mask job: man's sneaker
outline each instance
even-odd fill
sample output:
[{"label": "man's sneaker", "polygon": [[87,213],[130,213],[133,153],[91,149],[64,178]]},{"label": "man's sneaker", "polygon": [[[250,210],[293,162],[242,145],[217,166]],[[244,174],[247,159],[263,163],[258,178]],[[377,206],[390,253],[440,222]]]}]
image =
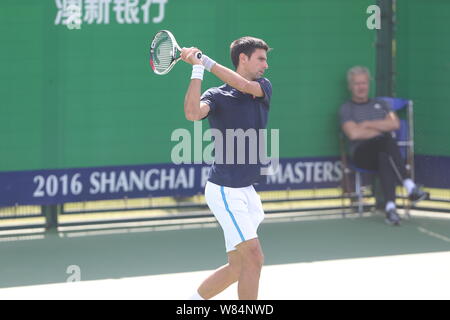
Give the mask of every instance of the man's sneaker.
[{"label": "man's sneaker", "polygon": [[400,217],[397,213],[395,209],[392,209],[388,211],[387,210],[386,215],[385,222],[388,224],[398,226],[400,225]]},{"label": "man's sneaker", "polygon": [[429,199],[429,192],[426,192],[421,189],[421,188],[416,186],[409,195],[408,197],[410,201],[411,201],[413,205],[419,201]]}]

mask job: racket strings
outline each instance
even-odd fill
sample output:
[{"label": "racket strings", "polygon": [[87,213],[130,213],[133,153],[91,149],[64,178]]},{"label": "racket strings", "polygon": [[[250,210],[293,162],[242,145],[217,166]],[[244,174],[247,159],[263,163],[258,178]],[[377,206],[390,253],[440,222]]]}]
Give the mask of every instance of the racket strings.
[{"label": "racket strings", "polygon": [[173,51],[174,45],[170,37],[166,33],[161,33],[160,37],[155,37],[155,45],[153,49],[153,64],[156,70],[160,72],[163,72],[169,68],[174,59],[173,55]]}]

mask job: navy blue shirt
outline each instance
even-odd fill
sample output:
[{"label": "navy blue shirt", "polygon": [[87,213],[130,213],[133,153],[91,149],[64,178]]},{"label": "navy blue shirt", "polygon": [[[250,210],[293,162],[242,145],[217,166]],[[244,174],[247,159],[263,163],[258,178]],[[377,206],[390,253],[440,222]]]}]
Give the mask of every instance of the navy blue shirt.
[{"label": "navy blue shirt", "polygon": [[[269,80],[265,78],[255,79],[260,85],[264,93],[264,97],[255,97],[250,94],[245,94],[226,84],[219,87],[207,90],[201,97],[201,101],[209,105],[210,110],[207,116],[210,128],[221,134],[222,139],[213,136],[215,147],[215,159],[210,171],[208,180],[218,185],[236,188],[249,186],[260,181],[262,177],[260,172],[265,163],[259,156],[260,137],[259,133],[261,129],[266,129],[271,96],[272,92],[272,86]],[[260,142],[265,144],[265,140]]]}]

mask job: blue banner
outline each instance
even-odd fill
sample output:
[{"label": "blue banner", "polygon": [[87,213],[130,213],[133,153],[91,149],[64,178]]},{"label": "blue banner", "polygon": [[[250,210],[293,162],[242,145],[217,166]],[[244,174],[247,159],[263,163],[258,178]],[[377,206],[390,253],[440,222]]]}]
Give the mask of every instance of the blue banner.
[{"label": "blue banner", "polygon": [[[191,196],[203,192],[208,176],[210,166],[206,164],[189,164],[185,165],[165,164],[124,166],[89,168],[8,172],[0,172],[0,206],[23,205],[43,205],[85,201],[130,198],[173,196]],[[266,176],[266,181],[255,187],[259,190],[272,190],[333,187],[338,185],[342,175],[341,162],[336,158],[294,158],[294,159],[280,159],[279,169],[273,176]]]},{"label": "blue banner", "polygon": [[438,156],[421,155],[417,155],[415,158],[415,180],[419,183],[427,187],[436,188],[450,189],[450,157]]},{"label": "blue banner", "polygon": [[[145,165],[68,169],[26,171],[14,172],[0,172],[0,206],[25,205],[43,205],[98,200],[171,196],[191,196],[203,192],[208,176],[210,166],[206,164],[188,164],[184,165],[166,164]],[[340,159],[336,157],[317,157],[313,158],[292,158],[280,159],[279,168],[275,174],[265,177],[265,181],[255,186],[258,191],[297,189],[330,188],[339,186],[342,178],[342,165]],[[416,181],[428,187],[441,188],[450,188],[450,157],[416,156]]]}]

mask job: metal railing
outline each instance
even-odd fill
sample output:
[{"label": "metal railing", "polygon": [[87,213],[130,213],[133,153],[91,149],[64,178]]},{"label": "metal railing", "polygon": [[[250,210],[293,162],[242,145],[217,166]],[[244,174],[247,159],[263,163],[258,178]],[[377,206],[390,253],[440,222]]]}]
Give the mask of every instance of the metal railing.
[{"label": "metal railing", "polygon": [[[191,219],[213,217],[202,194],[191,197],[181,198],[170,197],[137,199],[123,199],[103,201],[72,203],[49,206],[19,206],[0,208],[0,231],[16,231],[39,228],[43,231],[56,231],[60,228],[80,227],[106,224],[125,223],[154,222],[169,221],[182,223],[183,219]],[[266,191],[259,192],[261,197],[265,213],[270,214],[298,212],[299,215],[306,212],[312,212],[316,214],[326,213],[331,211],[339,212],[343,215],[356,212],[357,205],[351,201],[352,197],[352,192],[343,193],[341,187],[331,189],[299,190]],[[444,189],[428,189],[431,194],[431,199],[420,203],[412,209],[425,211],[450,213],[450,190]],[[372,193],[366,190],[364,197],[364,210],[371,210],[375,209],[375,201]],[[405,208],[406,198],[400,192],[398,198],[398,208]]]}]

